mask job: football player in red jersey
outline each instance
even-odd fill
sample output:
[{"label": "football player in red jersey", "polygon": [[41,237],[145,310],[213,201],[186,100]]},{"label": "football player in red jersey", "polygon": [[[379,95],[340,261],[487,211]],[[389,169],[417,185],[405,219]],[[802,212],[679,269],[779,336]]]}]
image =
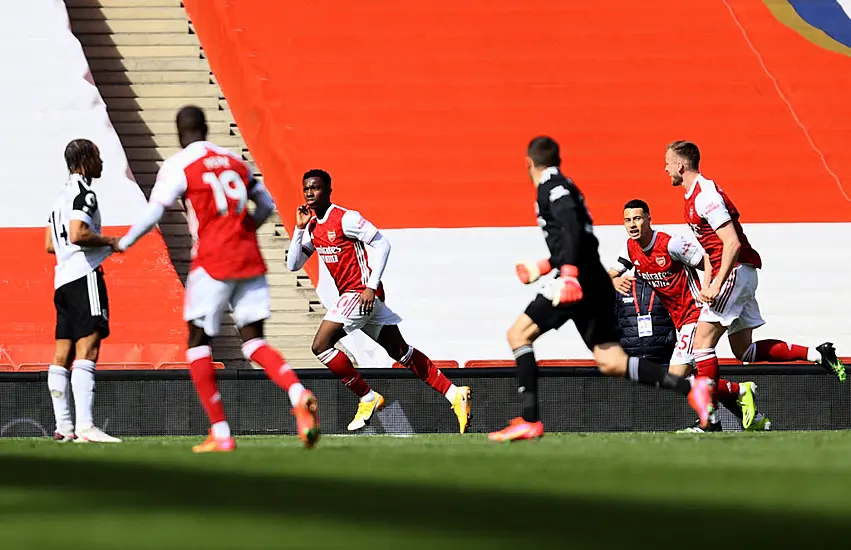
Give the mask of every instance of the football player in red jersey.
[{"label": "football player in red jersey", "polygon": [[[299,270],[315,251],[333,279],[339,294],[336,304],[329,309],[314,338],[311,351],[359,398],[359,406],[347,430],[361,430],[384,404],[384,397],[371,389],[346,355],[335,348],[335,344],[348,333],[360,330],[381,345],[392,358],[412,371],[419,378],[444,396],[449,402],[458,419],[460,432],[466,432],[470,415],[470,387],[456,387],[432,362],[428,357],[405,341],[398,328],[401,318],[386,305],[382,277],[390,252],[390,241],[358,212],[340,207],[331,201],[331,177],[326,171],[317,169],[306,172],[303,177],[304,204],[296,210],[296,223],[287,257],[287,267],[293,271]],[[378,252],[369,265],[366,244]]]},{"label": "football player in red jersey", "polygon": [[[704,259],[704,250],[693,238],[654,230],[651,225],[650,209],[645,201],[634,199],[624,205],[624,224],[629,236],[617,259],[609,268],[609,274],[616,289],[623,294],[629,295],[634,277],[624,274],[630,269],[652,287],[673,320],[677,331],[676,344],[669,366],[669,371],[680,376],[688,376],[694,367],[693,340],[701,310],[699,299],[700,285],[697,269],[703,269]],[[770,430],[770,421],[755,410],[754,398],[756,385],[751,382],[738,383],[719,379],[717,399],[740,419],[748,418],[748,430]],[[639,316],[639,336],[650,335],[653,331],[650,315]],[[704,429],[698,424],[680,431],[687,432],[721,431],[721,424],[717,420]],[[705,374],[698,371],[697,376]]]},{"label": "football player in red jersey", "polygon": [[[674,186],[682,186],[685,192],[684,216],[706,253],[704,279],[699,298],[703,304],[694,340],[694,351],[698,372],[706,374],[697,379],[700,383],[717,382],[718,362],[714,347],[726,331],[731,348],[736,357],[744,362],[769,362],[808,361],[818,364],[844,382],[846,377],[845,367],[837,357],[833,344],[826,342],[814,348],[773,340],[753,341],[752,331],[764,324],[755,295],[758,282],[757,269],[762,267],[761,259],[746,237],[739,220],[740,214],[725,192],[711,180],[704,177],[699,171],[700,153],[696,144],[686,141],[673,141],[666,148],[666,171]],[[714,420],[714,412],[710,412],[709,421]]]},{"label": "football player in red jersey", "polygon": [[[276,350],[267,344],[264,338],[264,320],[270,316],[270,294],[265,275],[266,267],[257,242],[256,230],[274,210],[274,202],[263,184],[254,179],[251,169],[239,156],[206,140],[208,130],[204,113],[199,107],[187,106],[178,111],[176,123],[182,150],[165,161],[158,174],[146,212],[118,243],[119,250],[125,250],[156,225],[168,207],[181,197],[185,202],[189,226],[194,238],[191,267],[187,278],[184,318],[188,323],[189,333],[187,355],[192,379],[211,424],[210,436],[201,444],[193,447],[193,452],[225,452],[233,450],[235,446],[218,389],[211,357],[210,338],[218,334],[221,316],[229,304],[244,343],[242,349],[245,357],[261,365],[271,380],[288,393],[297,423],[298,435],[307,447],[313,446],[319,438],[316,398],[300,382],[295,372]],[[249,199],[257,206],[251,215],[246,206]]]}]

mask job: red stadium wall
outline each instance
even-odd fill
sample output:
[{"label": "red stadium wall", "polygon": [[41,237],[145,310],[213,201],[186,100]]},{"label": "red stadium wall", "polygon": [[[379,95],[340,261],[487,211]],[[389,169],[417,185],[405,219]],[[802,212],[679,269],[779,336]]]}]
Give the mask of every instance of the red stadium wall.
[{"label": "red stadium wall", "polygon": [[[111,335],[102,345],[100,363],[145,363],[136,368],[152,368],[164,362],[184,361],[186,331],[182,316],[182,287],[172,266],[162,238],[156,233],[143,238],[136,247],[125,255],[114,255],[103,264],[109,294]],[[0,365],[45,364],[52,360],[54,349],[55,310],[53,304],[53,274],[54,258],[44,251],[45,230],[41,228],[3,228],[0,243],[0,257],[7,258],[0,284]],[[106,227],[105,234],[122,235],[128,227]]]},{"label": "red stadium wall", "polygon": [[851,156],[846,153],[851,121],[851,101],[836,79],[847,83],[851,70],[850,58],[818,47],[781,23],[760,0],[710,2],[600,0],[593,5],[546,0],[525,2],[482,0],[458,4],[403,2],[238,2],[234,0],[186,0],[187,7],[213,69],[248,144],[286,216],[300,200],[300,175],[306,168],[326,167],[336,179],[336,201],[363,209],[380,228],[508,226],[532,225],[531,192],[523,173],[522,154],[529,137],[548,132],[562,143],[567,170],[581,185],[597,219],[618,219],[625,194],[640,195],[654,205],[656,223],[681,222],[681,196],[670,189],[663,170],[664,144],[674,139],[693,139],[704,149],[704,172],[720,182],[735,199],[747,222],[851,222]]}]

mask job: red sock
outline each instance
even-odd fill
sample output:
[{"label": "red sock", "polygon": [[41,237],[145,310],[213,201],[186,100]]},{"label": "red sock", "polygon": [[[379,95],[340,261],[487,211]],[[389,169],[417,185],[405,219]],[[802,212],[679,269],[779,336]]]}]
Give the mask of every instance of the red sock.
[{"label": "red sock", "polygon": [[353,392],[359,397],[365,396],[371,389],[370,387],[355,368],[350,360],[345,354],[334,348],[332,348],[316,356],[325,365]]},{"label": "red sock", "polygon": [[797,360],[805,361],[807,358],[808,348],[806,347],[793,344],[788,344],[782,341],[769,339],[755,342],[752,345],[754,349],[752,362],[785,362]]},{"label": "red sock", "polygon": [[716,388],[719,378],[719,363],[714,349],[704,349],[700,350],[694,350],[696,368],[698,377],[707,377],[711,379],[716,383]]},{"label": "red sock", "polygon": [[295,372],[277,350],[268,345],[264,339],[260,338],[256,338],[244,343],[242,347],[243,352],[246,357],[262,366],[270,380],[280,387],[285,390],[289,390],[290,386],[300,382]]},{"label": "red sock", "polygon": [[[694,350],[696,369],[698,377],[706,377],[714,381],[717,390],[719,378],[719,366],[717,357],[714,349],[703,349],[699,350]],[[713,394],[713,402],[717,409],[718,397],[717,392]]]},{"label": "red sock", "polygon": [[430,359],[421,352],[413,347],[409,347],[408,353],[400,361],[400,363],[414,372],[416,376],[443,395],[446,393],[451,386],[450,380],[434,365]]},{"label": "red sock", "polygon": [[198,346],[187,350],[186,355],[187,359],[190,363],[190,373],[201,403],[212,425],[226,420],[223,404],[217,387],[215,370],[212,364],[211,355],[211,348],[207,346]]},{"label": "red sock", "polygon": [[716,393],[721,401],[723,401],[725,397],[731,398],[735,400],[739,398],[739,385],[738,383],[719,378]]}]

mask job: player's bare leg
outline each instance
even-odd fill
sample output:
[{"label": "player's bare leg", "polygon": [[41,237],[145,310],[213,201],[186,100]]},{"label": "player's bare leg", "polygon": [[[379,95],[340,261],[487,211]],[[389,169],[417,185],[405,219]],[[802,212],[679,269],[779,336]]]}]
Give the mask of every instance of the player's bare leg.
[{"label": "player's bare leg", "polygon": [[715,390],[718,384],[719,376],[719,364],[715,349],[721,338],[727,329],[721,323],[700,321],[697,326],[693,342],[696,371],[695,383],[708,386],[712,395],[712,399],[708,406],[710,410],[706,421],[699,410],[701,428],[706,429],[709,423],[716,422],[715,412],[717,408],[717,398]]},{"label": "player's bare leg", "polygon": [[459,430],[462,434],[466,432],[469,422],[471,409],[470,388],[466,386],[458,387],[451,382],[432,362],[427,356],[417,349],[409,345],[404,339],[397,325],[384,325],[380,330],[376,340],[388,354],[392,358],[410,370],[421,380],[445,397],[449,402],[459,421]]},{"label": "player's bare leg", "polygon": [[319,423],[317,417],[317,401],[312,392],[304,388],[295,372],[278,351],[267,344],[264,337],[264,321],[260,320],[240,328],[240,334],[243,340],[242,351],[246,358],[259,364],[273,382],[287,393],[292,406],[292,413],[296,418],[298,436],[308,448],[312,447],[320,438]]},{"label": "player's bare leg", "polygon": [[729,335],[730,346],[735,356],[743,362],[776,362],[807,361],[817,364],[838,378],[843,384],[846,378],[845,367],[837,357],[835,348],[831,342],[826,342],[814,348],[784,342],[779,340],[769,339],[753,342],[752,328],[748,328]]},{"label": "player's bare leg", "polygon": [[48,371],[47,382],[53,406],[56,423],[56,427],[53,436],[54,440],[61,443],[75,440],[74,424],[71,414],[68,396],[70,385],[70,367],[75,355],[74,342],[69,339],[57,339],[53,359]]},{"label": "player's bare leg", "polygon": [[509,329],[507,335],[507,340],[515,359],[516,365],[515,369],[521,401],[522,415],[512,420],[506,428],[489,434],[489,439],[493,441],[512,441],[528,439],[536,439],[542,437],[544,432],[544,426],[540,420],[537,396],[537,365],[532,344],[541,334],[540,327],[524,312],[516,320]]},{"label": "player's bare leg", "polygon": [[72,364],[71,377],[71,385],[75,403],[76,437],[74,441],[78,443],[94,442],[99,443],[117,443],[122,440],[111,436],[95,426],[93,420],[93,410],[96,362],[98,361],[101,338],[98,331],[79,339],[75,343],[75,359]]},{"label": "player's bare leg", "polygon": [[190,374],[198,396],[211,424],[210,433],[206,440],[202,443],[193,447],[192,451],[196,453],[219,452],[230,452],[236,448],[235,441],[232,436],[216,381],[216,374],[212,362],[212,357],[209,337],[201,327],[189,322],[188,348],[186,354],[187,360],[190,364]]},{"label": "player's bare leg", "polygon": [[346,428],[350,431],[359,430],[366,426],[374,413],[383,408],[385,400],[382,395],[374,391],[362,377],[346,354],[334,347],[346,334],[342,324],[326,320],[323,320],[316,332],[312,346],[312,350],[315,356],[339,378],[359,399],[359,405],[354,418]]}]

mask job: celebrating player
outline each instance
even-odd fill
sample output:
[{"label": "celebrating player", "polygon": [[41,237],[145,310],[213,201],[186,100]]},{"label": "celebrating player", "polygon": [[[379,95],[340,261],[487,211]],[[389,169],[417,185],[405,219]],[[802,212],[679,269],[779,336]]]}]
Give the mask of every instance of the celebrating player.
[{"label": "celebrating player", "polygon": [[490,434],[490,440],[507,441],[538,438],[543,435],[544,427],[539,418],[537,396],[537,367],[532,344],[541,334],[560,327],[572,319],[603,374],[626,377],[640,383],[670,389],[689,396],[689,402],[699,414],[708,415],[707,408],[711,400],[710,387],[705,384],[695,384],[693,388],[686,378],[669,373],[666,369],[646,359],[629,357],[619,345],[620,333],[615,315],[615,291],[607,273],[600,261],[597,240],[593,232],[592,220],[581,193],[573,181],[561,174],[559,167],[561,163],[559,145],[549,137],[537,137],[528,145],[526,162],[530,178],[537,189],[536,207],[539,225],[543,232],[551,257],[535,262],[527,261],[519,262],[516,267],[518,277],[526,285],[535,281],[542,275],[557,269],[559,276],[548,282],[508,331],[508,342],[513,351],[517,366],[516,371],[522,405],[522,417],[515,418],[505,429]]},{"label": "celebrating player", "polygon": [[[827,341],[814,349],[777,340],[761,340],[753,343],[752,334],[754,329],[764,324],[755,295],[758,283],[757,269],[762,267],[761,258],[750,244],[739,221],[740,214],[725,192],[699,172],[700,151],[696,145],[687,141],[675,141],[668,145],[666,151],[666,170],[674,186],[682,186],[685,191],[684,217],[706,252],[704,282],[698,297],[703,304],[694,339],[694,353],[700,380],[707,379],[718,382],[718,360],[714,348],[726,331],[733,354],[743,362],[785,362],[797,360],[808,361],[818,364],[844,382],[846,377],[845,367],[837,357],[833,344]],[[714,420],[714,404],[710,403],[710,414],[702,425]],[[743,419],[743,424],[748,428],[747,419]]]},{"label": "celebrating player", "polygon": [[[632,278],[622,274],[633,268],[636,275],[651,285],[672,319],[677,330],[676,345],[670,361],[669,372],[683,376],[688,375],[694,363],[692,351],[693,339],[701,309],[698,301],[700,285],[696,269],[702,269],[704,262],[704,250],[694,239],[652,230],[649,206],[643,200],[631,200],[624,207],[624,224],[629,236],[617,259],[609,269],[615,288],[626,295],[630,290]],[[736,383],[720,379],[716,395],[722,404],[747,424],[748,429],[763,430],[770,429],[770,421],[755,410],[754,397],[756,386],[753,382]],[[639,336],[651,335],[653,331],[650,315],[639,316]],[[713,422],[705,430],[698,425],[684,430],[690,432],[721,431],[721,422]],[[706,375],[698,371],[697,376]]]},{"label": "celebrating player", "polygon": [[[296,418],[298,435],[307,447],[313,446],[320,436],[317,418],[317,401],[311,392],[303,387],[296,374],[278,352],[264,341],[264,320],[270,316],[270,294],[265,276],[266,268],[256,237],[256,230],[274,210],[274,201],[263,184],[254,179],[250,167],[238,156],[206,140],[208,129],[204,112],[199,108],[187,105],[177,113],[176,124],[182,150],[165,161],[158,174],[147,210],[142,218],[119,242],[118,249],[125,250],[156,225],[167,207],[183,196],[194,241],[192,265],[187,279],[184,317],[189,327],[187,358],[194,384],[211,424],[210,434],[204,442],[192,448],[194,452],[227,452],[236,449],[217,386],[209,339],[218,333],[222,312],[230,304],[243,341],[242,350],[245,357],[261,365],[271,380],[287,392]],[[249,199],[256,204],[254,214],[248,214],[247,203]]]},{"label": "celebrating player", "polygon": [[[325,170],[310,170],[303,175],[303,192],[306,203],[297,209],[296,222],[287,256],[287,267],[293,271],[299,270],[313,253],[317,252],[335,282],[339,295],[336,305],[328,311],[314,338],[312,351],[360,400],[355,416],[348,426],[349,431],[361,430],[384,404],[384,397],[371,389],[346,355],[335,348],[335,344],[348,333],[361,330],[385,349],[391,358],[413,371],[416,376],[447,398],[458,419],[460,432],[465,434],[470,416],[470,387],[457,387],[421,352],[406,343],[398,328],[401,318],[384,303],[385,296],[381,280],[390,252],[390,241],[358,212],[345,209],[331,202],[331,177]],[[365,246],[370,244],[377,252],[370,267]]]},{"label": "celebrating player", "polygon": [[[101,216],[96,195],[92,186],[93,180],[101,177],[102,161],[97,146],[88,139],[76,139],[67,144],[65,158],[70,175],[49,218],[46,234],[46,250],[56,256],[54,303],[57,315],[55,335],[56,345],[53,361],[48,370],[47,380],[56,419],[54,438],[57,442],[77,442],[118,443],[120,439],[110,436],[93,424],[94,379],[101,341],[109,336],[107,289],[101,265],[116,246],[117,238],[101,235]],[[76,431],[71,415],[68,399],[69,381],[74,395],[76,419]]]}]

